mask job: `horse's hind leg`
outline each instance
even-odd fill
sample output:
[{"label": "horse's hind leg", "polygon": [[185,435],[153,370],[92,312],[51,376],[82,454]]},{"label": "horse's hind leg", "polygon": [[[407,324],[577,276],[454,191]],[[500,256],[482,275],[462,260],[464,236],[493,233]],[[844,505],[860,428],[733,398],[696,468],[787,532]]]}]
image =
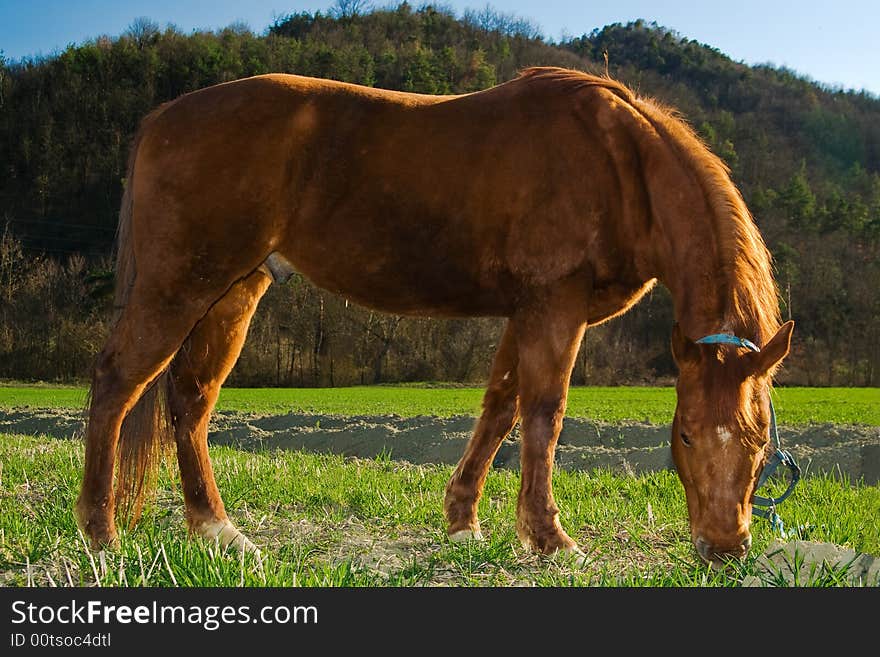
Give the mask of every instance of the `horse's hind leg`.
[{"label": "horse's hind leg", "polygon": [[481,538],[477,509],[491,462],[504,439],[510,432],[518,419],[517,374],[517,347],[513,326],[509,323],[505,330],[493,361],[488,384],[483,400],[483,410],[472,437],[446,488],[444,510],[448,524],[448,534],[452,540],[462,540],[470,538]]},{"label": "horse's hind leg", "polygon": [[85,442],[85,462],[81,491],[76,504],[76,513],[78,524],[90,541],[93,548],[102,548],[116,543],[117,536],[114,517],[116,502],[113,489],[114,469],[119,438],[123,420],[150,384],[161,374],[207,307],[208,303],[177,304],[147,286],[136,286],[97,359],[91,385],[91,400]]},{"label": "horse's hind leg", "polygon": [[191,532],[212,540],[217,539],[223,547],[230,546],[247,551],[257,551],[252,543],[229,521],[214,477],[207,444],[208,421],[223,383],[235,364],[245,340],[249,324],[259,301],[272,281],[267,275],[258,270],[235,284],[208,312],[198,323],[170,366],[171,382],[169,402],[175,425],[175,435],[188,525]]}]

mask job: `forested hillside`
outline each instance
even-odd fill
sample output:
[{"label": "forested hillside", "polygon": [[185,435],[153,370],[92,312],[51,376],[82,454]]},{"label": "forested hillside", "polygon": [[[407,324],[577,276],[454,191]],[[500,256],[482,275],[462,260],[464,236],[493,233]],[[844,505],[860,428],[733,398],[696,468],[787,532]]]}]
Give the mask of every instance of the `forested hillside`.
[{"label": "forested hillside", "polygon": [[[130,140],[141,117],[160,103],[208,85],[266,72],[289,72],[424,93],[467,93],[505,81],[529,65],[558,65],[596,72],[607,72],[639,92],[676,107],[729,166],[775,258],[784,317],[796,319],[795,347],[779,381],[809,385],[877,385],[880,367],[880,100],[872,95],[825,88],[786,69],[743,66],[713,48],[651,23],[614,24],[559,43],[548,42],[531,22],[488,9],[464,14],[406,4],[367,13],[295,14],[279,19],[260,35],[236,24],[220,31],[188,34],[139,18],[124,35],[97,38],[45,59],[0,62],[0,378],[59,380],[86,379],[110,317],[111,253]],[[242,385],[335,385],[411,380],[482,381],[501,325],[497,319],[427,320],[376,314],[321,291],[297,277],[285,286],[274,286],[263,300],[231,383]],[[667,293],[658,287],[629,314],[588,332],[572,381],[593,384],[668,382],[674,373],[668,346],[672,313]]]}]

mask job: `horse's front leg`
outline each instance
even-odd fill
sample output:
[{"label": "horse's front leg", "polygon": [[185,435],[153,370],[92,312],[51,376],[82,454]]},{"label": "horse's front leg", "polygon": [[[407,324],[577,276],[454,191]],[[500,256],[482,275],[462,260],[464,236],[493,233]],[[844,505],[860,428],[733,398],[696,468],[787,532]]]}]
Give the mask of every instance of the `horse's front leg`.
[{"label": "horse's front leg", "polygon": [[577,545],[562,528],[552,490],[552,473],[555,449],[565,413],[570,375],[586,325],[582,298],[557,293],[515,316],[519,358],[518,370],[521,423],[521,486],[518,499],[516,532],[525,547],[547,555],[558,551],[577,552]]}]

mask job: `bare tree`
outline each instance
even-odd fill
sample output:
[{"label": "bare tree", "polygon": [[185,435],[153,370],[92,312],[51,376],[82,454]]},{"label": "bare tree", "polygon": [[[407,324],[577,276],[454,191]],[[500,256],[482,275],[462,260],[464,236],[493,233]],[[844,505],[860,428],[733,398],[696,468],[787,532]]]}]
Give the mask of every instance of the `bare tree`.
[{"label": "bare tree", "polygon": [[22,266],[24,259],[22,245],[13,235],[10,228],[10,222],[7,220],[0,236],[0,298],[7,304],[11,304],[16,293],[21,284]]},{"label": "bare tree", "polygon": [[497,32],[503,35],[511,37],[517,36],[529,39],[542,39],[543,35],[540,27],[530,19],[520,17],[512,13],[501,12],[493,8],[490,4],[486,4],[482,9],[477,10],[469,9],[465,10],[463,17],[464,22],[476,28],[489,32]]},{"label": "bare tree", "polygon": [[335,18],[349,18],[365,14],[373,9],[371,0],[337,0],[329,11],[330,15]]},{"label": "bare tree", "polygon": [[134,19],[127,29],[126,34],[137,43],[139,47],[144,47],[159,34],[159,24],[145,16],[141,16]]}]

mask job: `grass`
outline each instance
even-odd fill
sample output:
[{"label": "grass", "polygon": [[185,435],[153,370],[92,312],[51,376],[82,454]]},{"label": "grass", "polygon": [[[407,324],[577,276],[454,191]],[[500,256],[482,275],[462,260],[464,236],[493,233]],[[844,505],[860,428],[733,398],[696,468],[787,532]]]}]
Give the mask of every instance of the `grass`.
[{"label": "grass", "polygon": [[[769,585],[784,585],[784,578],[760,569],[755,559],[774,539],[766,521],[754,522],[752,556],[735,568],[717,572],[699,562],[691,547],[683,490],[674,472],[624,477],[605,472],[555,472],[554,484],[564,526],[588,554],[585,564],[535,555],[520,549],[513,527],[519,479],[516,471],[491,471],[480,507],[486,541],[478,544],[451,544],[446,540],[441,498],[451,467],[409,465],[384,458],[365,460],[287,451],[244,452],[225,447],[211,447],[215,471],[231,518],[265,551],[263,560],[222,553],[209,543],[187,538],[176,470],[163,473],[159,496],[137,528],[122,533],[122,549],[95,555],[86,549],[71,514],[82,469],[82,443],[50,437],[0,434],[0,585],[153,586],[506,586],[510,585],[571,586],[737,587],[750,575]],[[218,409],[261,414],[297,412],[350,415],[476,415],[483,389],[421,385],[311,389],[223,389]],[[814,476],[804,479],[781,511],[788,527],[801,527],[799,538],[833,543],[870,554],[880,554],[880,487]],[[880,426],[880,392],[876,389],[776,388],[776,407],[782,424],[836,423]],[[628,421],[669,423],[676,399],[673,388],[624,387],[618,388],[572,388],[567,415],[611,422]],[[87,389],[75,386],[4,384],[0,386],[0,407],[82,409]],[[818,571],[797,584],[808,586],[847,586],[846,573]]]},{"label": "grass", "polygon": [[[477,387],[362,386],[341,388],[254,389],[222,388],[218,410],[265,414],[296,412],[349,415],[397,415],[404,416],[427,415],[446,417],[457,415],[478,415],[483,391]],[[774,400],[780,424],[791,426],[818,423],[880,425],[880,388],[792,388],[776,387]],[[658,424],[670,424],[675,405],[675,390],[670,387],[572,387],[569,397],[567,415],[608,422],[643,421]],[[7,384],[0,386],[0,408],[19,406],[82,409],[85,402],[87,388],[80,386],[64,386]]]},{"label": "grass", "polygon": [[[213,464],[231,517],[264,551],[263,561],[233,553],[223,554],[208,542],[187,539],[179,486],[169,470],[161,475],[159,497],[136,528],[122,532],[122,549],[95,555],[86,549],[71,514],[82,468],[82,443],[45,436],[0,435],[0,585],[149,586],[505,586],[738,587],[749,574],[772,586],[784,581],[759,569],[755,559],[774,538],[766,522],[753,522],[754,555],[735,567],[718,572],[700,563],[691,547],[683,492],[674,472],[623,477],[600,471],[590,473],[556,471],[554,484],[564,526],[588,554],[585,564],[531,554],[518,547],[513,524],[519,479],[514,471],[491,471],[480,510],[486,541],[479,544],[452,544],[446,540],[442,515],[442,495],[451,467],[409,465],[384,458],[364,460],[286,451],[241,452],[231,448],[212,447]],[[806,478],[781,511],[789,527],[803,526],[801,538],[831,542],[867,553],[880,555],[880,488],[822,477]],[[822,571],[798,583],[805,586],[847,586],[844,574]]]}]

